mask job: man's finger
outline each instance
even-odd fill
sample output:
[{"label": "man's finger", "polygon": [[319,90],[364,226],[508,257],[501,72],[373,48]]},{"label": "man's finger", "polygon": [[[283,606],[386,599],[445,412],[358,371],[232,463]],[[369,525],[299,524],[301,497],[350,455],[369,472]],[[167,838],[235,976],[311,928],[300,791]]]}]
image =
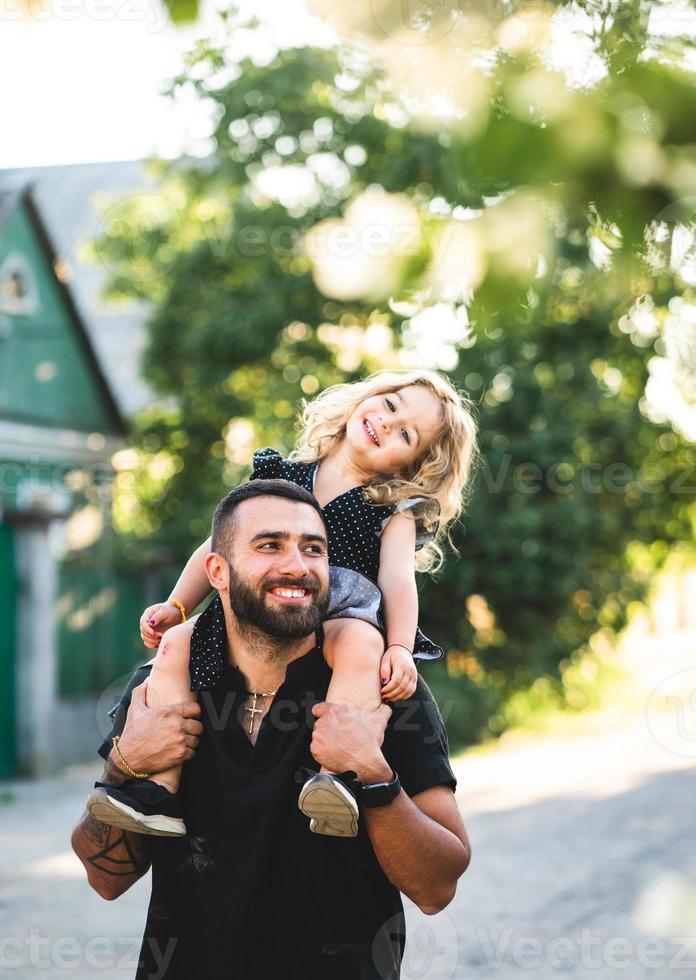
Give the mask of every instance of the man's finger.
[{"label": "man's finger", "polygon": [[329,708],[329,702],[320,702],[312,705],[312,712],[315,717],[321,717]]},{"label": "man's finger", "polygon": [[203,733],[204,727],[202,723],[192,718],[184,718],[182,727],[184,732],[190,735],[199,736]]},{"label": "man's finger", "polygon": [[183,702],[175,706],[183,718],[193,718],[201,714],[201,709],[200,704],[196,701],[190,702]]}]

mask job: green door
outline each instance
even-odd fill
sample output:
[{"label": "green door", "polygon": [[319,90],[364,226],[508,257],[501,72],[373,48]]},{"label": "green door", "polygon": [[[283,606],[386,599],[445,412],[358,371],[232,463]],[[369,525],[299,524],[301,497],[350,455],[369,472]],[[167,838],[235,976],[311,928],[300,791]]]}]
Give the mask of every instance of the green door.
[{"label": "green door", "polygon": [[17,597],[13,534],[12,528],[0,523],[0,778],[12,775],[15,769],[15,610]]}]

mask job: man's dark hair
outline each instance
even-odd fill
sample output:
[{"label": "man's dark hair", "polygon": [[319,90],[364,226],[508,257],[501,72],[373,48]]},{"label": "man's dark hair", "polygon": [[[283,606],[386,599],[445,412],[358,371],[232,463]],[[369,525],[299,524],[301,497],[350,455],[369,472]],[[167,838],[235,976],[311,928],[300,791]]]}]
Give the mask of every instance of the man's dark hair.
[{"label": "man's dark hair", "polygon": [[325,526],[321,508],[315,497],[307,490],[295,483],[282,479],[257,479],[239,485],[227,493],[217,506],[213,519],[211,538],[212,550],[230,560],[232,551],[231,547],[236,524],[235,519],[235,510],[242,501],[263,496],[274,496],[309,505],[315,509]]}]

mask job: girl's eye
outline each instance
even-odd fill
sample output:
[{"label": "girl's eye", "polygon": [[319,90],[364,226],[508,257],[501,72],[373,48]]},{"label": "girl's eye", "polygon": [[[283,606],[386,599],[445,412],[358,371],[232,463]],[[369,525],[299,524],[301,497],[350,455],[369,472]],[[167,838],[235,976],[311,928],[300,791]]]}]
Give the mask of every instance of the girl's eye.
[{"label": "girl's eye", "polygon": [[393,402],[393,401],[388,398],[385,398],[385,401],[388,407],[391,412],[395,412],[396,410],[395,406]]},{"label": "girl's eye", "polygon": [[410,445],[411,443],[410,435],[406,429],[401,429],[401,433],[407,444]]}]

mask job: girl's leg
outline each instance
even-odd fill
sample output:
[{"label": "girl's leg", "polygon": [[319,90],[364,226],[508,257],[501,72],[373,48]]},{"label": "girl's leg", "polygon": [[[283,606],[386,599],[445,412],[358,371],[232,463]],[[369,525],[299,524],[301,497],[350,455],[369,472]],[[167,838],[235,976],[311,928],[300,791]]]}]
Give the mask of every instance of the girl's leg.
[{"label": "girl's leg", "polygon": [[[379,668],[384,649],[384,643],[380,632],[368,623],[356,619],[344,618],[324,621],[324,656],[333,673],[326,697],[327,702],[341,703],[362,710],[374,710],[381,705]],[[352,792],[323,766],[321,772],[307,779],[299,795],[298,806],[310,819],[310,831],[332,836],[351,837],[357,836],[359,814],[357,802]]]},{"label": "girl's leg", "polygon": [[375,710],[381,703],[380,661],[384,652],[384,641],[379,631],[367,622],[351,618],[328,620],[324,622],[324,656],[333,673],[326,697],[327,702],[343,703],[362,710]]},{"label": "girl's leg", "polygon": [[[159,707],[197,700],[197,694],[190,690],[190,673],[189,669],[190,649],[190,641],[195,623],[193,619],[170,629],[162,637],[147,684],[146,701],[149,707]],[[172,793],[176,793],[179,789],[181,765],[156,774],[151,779]]]}]

